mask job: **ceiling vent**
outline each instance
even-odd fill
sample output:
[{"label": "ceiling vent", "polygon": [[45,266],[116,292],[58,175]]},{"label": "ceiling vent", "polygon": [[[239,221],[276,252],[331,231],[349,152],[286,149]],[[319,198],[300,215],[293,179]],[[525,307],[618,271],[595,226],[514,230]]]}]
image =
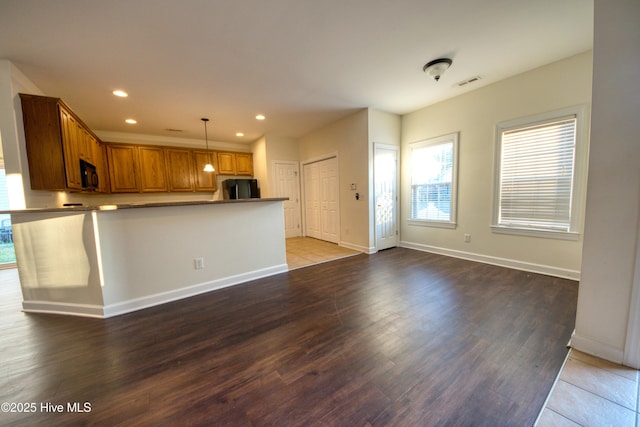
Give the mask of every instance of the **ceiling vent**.
[{"label": "ceiling vent", "polygon": [[472,83],[476,82],[481,79],[480,78],[479,76],[475,76],[457,83],[456,85],[459,87],[462,87]]}]

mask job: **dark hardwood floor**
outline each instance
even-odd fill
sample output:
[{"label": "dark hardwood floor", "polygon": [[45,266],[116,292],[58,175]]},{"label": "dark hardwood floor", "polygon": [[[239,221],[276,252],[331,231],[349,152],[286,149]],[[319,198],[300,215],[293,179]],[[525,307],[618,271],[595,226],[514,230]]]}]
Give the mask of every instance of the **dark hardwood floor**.
[{"label": "dark hardwood floor", "polygon": [[[0,334],[0,402],[37,404],[34,413],[0,413],[0,425],[218,425],[241,426],[531,426],[538,414],[568,351],[566,346],[574,326],[577,295],[576,282],[399,248],[372,255],[360,255],[293,271],[214,292],[106,320],[21,313],[18,285],[7,286],[15,273],[1,272]],[[69,413],[67,402],[90,403],[90,412]],[[41,404],[64,405],[64,413],[43,413]]]}]

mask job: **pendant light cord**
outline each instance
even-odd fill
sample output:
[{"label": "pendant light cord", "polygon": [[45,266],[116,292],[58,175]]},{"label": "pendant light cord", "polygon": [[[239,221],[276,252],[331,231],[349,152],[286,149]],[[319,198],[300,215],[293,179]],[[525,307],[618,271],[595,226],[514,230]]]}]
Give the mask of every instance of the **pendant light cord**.
[{"label": "pendant light cord", "polygon": [[210,120],[207,118],[204,118],[200,119],[204,122],[205,128],[205,138],[207,151],[209,150],[208,147],[208,141],[207,126],[207,122]]},{"label": "pendant light cord", "polygon": [[211,162],[211,155],[209,151],[208,144],[207,124],[207,122],[210,120],[207,118],[203,118],[201,119],[204,123],[205,129],[205,134],[206,148],[209,161],[210,164]]}]

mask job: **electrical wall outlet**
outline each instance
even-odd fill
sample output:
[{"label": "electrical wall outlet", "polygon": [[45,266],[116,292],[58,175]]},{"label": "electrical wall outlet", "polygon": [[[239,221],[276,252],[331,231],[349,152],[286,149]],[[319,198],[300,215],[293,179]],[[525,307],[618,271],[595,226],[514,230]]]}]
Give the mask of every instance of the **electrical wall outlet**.
[{"label": "electrical wall outlet", "polygon": [[194,268],[197,269],[203,269],[204,267],[204,259],[202,258],[195,258],[194,261]]},{"label": "electrical wall outlet", "polygon": [[471,242],[471,234],[464,234],[464,242],[469,243]]}]

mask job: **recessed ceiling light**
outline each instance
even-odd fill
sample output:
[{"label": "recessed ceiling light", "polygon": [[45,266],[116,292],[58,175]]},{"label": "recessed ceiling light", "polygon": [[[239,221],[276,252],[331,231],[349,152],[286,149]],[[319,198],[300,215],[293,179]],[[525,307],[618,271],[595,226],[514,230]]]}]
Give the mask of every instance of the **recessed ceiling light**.
[{"label": "recessed ceiling light", "polygon": [[257,116],[256,114],[256,119],[259,120],[265,120],[266,117],[264,115],[260,114],[258,114]]},{"label": "recessed ceiling light", "polygon": [[122,90],[114,90],[113,93],[115,96],[122,97],[127,97],[128,95],[128,93]]},{"label": "recessed ceiling light", "polygon": [[244,135],[244,133],[242,132],[237,132],[235,135],[238,137],[243,137]]},{"label": "recessed ceiling light", "polygon": [[130,119],[126,119],[125,122],[129,124],[135,124],[138,122],[134,119],[128,118]]}]

